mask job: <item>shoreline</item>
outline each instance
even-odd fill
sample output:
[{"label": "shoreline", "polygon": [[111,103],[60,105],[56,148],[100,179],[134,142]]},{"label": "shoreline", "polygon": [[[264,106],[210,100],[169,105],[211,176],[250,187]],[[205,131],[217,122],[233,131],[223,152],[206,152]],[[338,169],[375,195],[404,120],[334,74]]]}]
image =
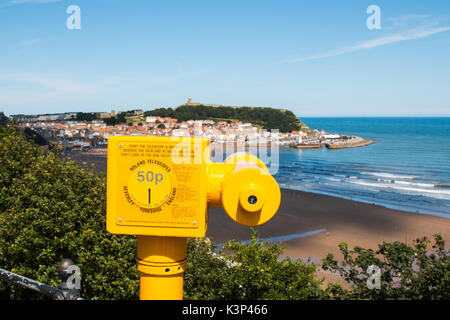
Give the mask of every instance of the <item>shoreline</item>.
[{"label": "shoreline", "polygon": [[[387,209],[423,215],[430,216],[434,216],[449,219],[445,213],[439,213],[441,212],[423,210],[419,208],[413,208],[406,205],[396,205],[381,203],[383,202],[376,203],[370,200],[366,200],[353,197],[346,197],[342,195],[337,195],[324,192],[305,190],[300,188],[283,186],[280,183],[280,188],[283,189],[328,196],[346,200],[380,206]],[[77,152],[64,157],[76,161],[81,166],[88,169],[92,169],[91,164],[95,164],[93,168],[96,173],[106,173],[106,168],[107,164],[106,157],[106,152]],[[283,147],[290,148],[289,146],[285,146]],[[103,151],[107,149],[99,149]]]}]

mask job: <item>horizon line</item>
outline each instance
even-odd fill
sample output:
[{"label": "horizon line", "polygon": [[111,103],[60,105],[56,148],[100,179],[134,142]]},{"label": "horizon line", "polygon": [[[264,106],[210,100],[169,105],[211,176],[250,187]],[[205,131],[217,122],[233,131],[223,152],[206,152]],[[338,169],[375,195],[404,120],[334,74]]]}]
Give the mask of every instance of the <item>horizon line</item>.
[{"label": "horizon line", "polygon": [[320,115],[306,115],[300,117],[304,118],[450,118],[450,114],[448,115],[332,115],[328,116]]}]

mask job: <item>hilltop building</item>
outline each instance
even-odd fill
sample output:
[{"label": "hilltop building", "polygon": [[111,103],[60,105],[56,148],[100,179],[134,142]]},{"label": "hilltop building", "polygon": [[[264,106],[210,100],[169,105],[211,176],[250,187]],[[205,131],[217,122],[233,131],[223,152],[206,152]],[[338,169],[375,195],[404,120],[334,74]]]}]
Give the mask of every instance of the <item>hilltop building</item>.
[{"label": "hilltop building", "polygon": [[212,107],[223,107],[222,105],[214,104],[207,104],[196,102],[192,102],[192,98],[189,98],[186,103],[185,105],[192,106],[200,106],[200,105]]},{"label": "hilltop building", "polygon": [[[236,108],[240,108],[237,106],[229,106],[218,104],[209,104],[197,102],[193,102],[192,99],[193,98],[188,98],[187,102],[183,105],[192,106],[201,106],[199,105],[210,107],[219,107]],[[262,107],[250,106],[246,106],[246,107],[253,108],[264,108]],[[285,112],[287,110],[285,109],[279,109],[283,112]]]}]

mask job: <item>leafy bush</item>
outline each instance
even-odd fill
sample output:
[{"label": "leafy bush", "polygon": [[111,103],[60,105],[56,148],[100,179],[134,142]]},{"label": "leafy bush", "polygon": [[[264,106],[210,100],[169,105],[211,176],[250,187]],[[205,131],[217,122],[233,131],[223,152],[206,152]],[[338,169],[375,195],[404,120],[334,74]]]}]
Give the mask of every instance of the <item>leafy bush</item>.
[{"label": "leafy bush", "polygon": [[209,239],[189,238],[187,244],[187,251],[188,253],[186,270],[184,276],[184,299],[206,299],[210,300],[219,299],[226,299],[229,291],[227,283],[229,279],[230,272],[228,266],[228,261],[220,256],[214,253],[215,245]]},{"label": "leafy bush", "polygon": [[307,264],[299,260],[293,261],[289,258],[279,258],[286,248],[278,243],[270,243],[270,241],[259,241],[255,230],[252,234],[250,243],[242,243],[234,241],[229,242],[223,247],[231,253],[226,256],[214,254],[215,246],[208,241],[198,240],[191,240],[189,247],[188,264],[185,276],[185,297],[191,299],[247,299],[251,300],[262,299],[281,299],[285,300],[294,299],[315,299],[324,297],[324,293],[320,286],[322,281],[315,279],[316,266],[312,264]]},{"label": "leafy bush", "polygon": [[[70,258],[80,267],[82,279],[81,296],[90,299],[134,299],[138,297],[139,278],[135,260],[135,237],[119,236],[108,234],[105,227],[106,187],[105,175],[95,175],[92,171],[83,169],[73,162],[65,161],[53,153],[47,153],[29,142],[16,130],[2,127],[0,138],[0,225],[0,267],[53,286],[58,286],[57,265],[64,258]],[[0,281],[0,297],[19,299],[37,297],[29,291],[14,286],[6,285],[4,281]]]},{"label": "leafy bush", "polygon": [[[351,251],[345,242],[338,245],[345,259],[339,264],[334,258],[332,254],[328,254],[323,260],[323,268],[340,274],[348,283],[352,284],[352,289],[346,290],[336,285],[329,288],[329,294],[337,298],[360,299],[439,299],[450,300],[450,257],[441,235],[437,234],[434,237],[435,242],[432,246],[433,251],[427,251],[431,242],[425,237],[416,239],[412,246],[397,241],[392,243],[384,243],[378,246],[378,251],[356,247]],[[368,268],[372,265],[377,266],[380,273],[380,287],[371,289],[369,285],[373,278],[369,279]]]}]

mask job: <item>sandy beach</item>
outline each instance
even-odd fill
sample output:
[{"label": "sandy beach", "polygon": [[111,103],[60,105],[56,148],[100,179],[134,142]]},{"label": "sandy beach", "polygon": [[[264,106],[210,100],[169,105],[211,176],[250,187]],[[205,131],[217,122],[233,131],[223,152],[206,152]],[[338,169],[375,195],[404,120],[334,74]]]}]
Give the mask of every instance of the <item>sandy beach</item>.
[{"label": "sandy beach", "polygon": [[[431,237],[436,233],[441,233],[447,242],[450,238],[450,220],[445,218],[388,209],[381,206],[353,201],[329,196],[286,189],[282,189],[282,198],[280,207],[276,215],[267,223],[257,228],[261,238],[303,233],[323,229],[327,230],[308,237],[294,239],[284,242],[288,245],[286,254],[293,258],[302,257],[322,258],[328,253],[339,254],[338,243],[345,242],[352,246],[358,245],[363,247],[376,249],[378,244],[384,241],[390,242],[397,240],[411,244],[414,239],[424,236]],[[230,239],[243,240],[249,239],[249,228],[238,225],[231,220],[221,208],[210,208],[207,235],[216,243],[222,243]]]}]

